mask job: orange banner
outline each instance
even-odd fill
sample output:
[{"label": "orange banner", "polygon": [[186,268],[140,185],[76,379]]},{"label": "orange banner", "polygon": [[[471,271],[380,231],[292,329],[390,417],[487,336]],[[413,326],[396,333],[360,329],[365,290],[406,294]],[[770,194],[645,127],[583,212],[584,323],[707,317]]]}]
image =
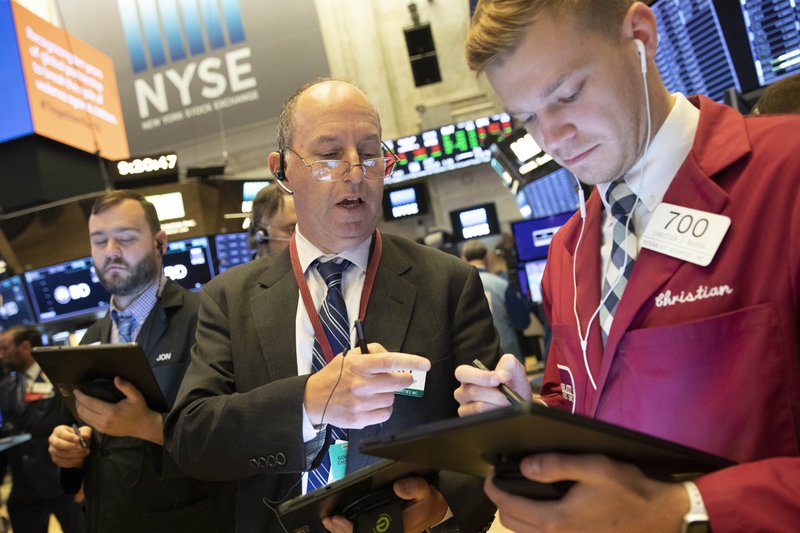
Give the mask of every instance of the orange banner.
[{"label": "orange banner", "polygon": [[13,15],[17,32],[20,54],[30,105],[34,131],[38,134],[91,153],[98,151],[106,159],[125,159],[130,157],[114,67],[111,58],[71,35],[40,18],[12,1]]}]

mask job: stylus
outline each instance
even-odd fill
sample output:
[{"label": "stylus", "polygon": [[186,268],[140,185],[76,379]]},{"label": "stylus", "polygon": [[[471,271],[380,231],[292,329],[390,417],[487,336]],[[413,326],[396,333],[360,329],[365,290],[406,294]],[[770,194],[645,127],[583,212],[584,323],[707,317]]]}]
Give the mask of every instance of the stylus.
[{"label": "stylus", "polygon": [[356,331],[359,347],[362,354],[368,354],[369,352],[366,339],[362,321],[360,320],[355,320],[354,324]]},{"label": "stylus", "polygon": [[[526,405],[530,402],[527,401],[520,395],[514,391],[505,384],[501,383],[498,388],[506,397],[513,406],[514,404],[521,405]],[[479,369],[486,371],[491,371],[478,359],[473,359],[473,365]]]},{"label": "stylus", "polygon": [[86,442],[82,436],[77,425],[78,424],[72,423],[72,428],[75,433],[78,437],[79,438],[81,447],[85,448],[87,447],[87,443]]}]

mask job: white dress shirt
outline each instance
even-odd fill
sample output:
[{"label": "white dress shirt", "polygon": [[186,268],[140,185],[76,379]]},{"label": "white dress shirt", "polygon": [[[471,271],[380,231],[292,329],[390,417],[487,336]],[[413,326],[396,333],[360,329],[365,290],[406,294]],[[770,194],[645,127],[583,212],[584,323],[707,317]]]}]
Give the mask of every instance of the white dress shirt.
[{"label": "white dress shirt", "polygon": [[[647,151],[625,175],[624,180],[631,190],[639,199],[636,205],[631,223],[635,226],[638,250],[641,249],[641,238],[656,208],[661,202],[672,181],[691,150],[699,121],[699,109],[692,105],[683,94],[674,93],[675,102],[664,123],[653,138]],[[605,207],[602,216],[601,279],[605,278],[613,241],[614,218],[609,216],[610,207],[606,199],[606,193],[611,183],[597,184],[598,191]]]}]

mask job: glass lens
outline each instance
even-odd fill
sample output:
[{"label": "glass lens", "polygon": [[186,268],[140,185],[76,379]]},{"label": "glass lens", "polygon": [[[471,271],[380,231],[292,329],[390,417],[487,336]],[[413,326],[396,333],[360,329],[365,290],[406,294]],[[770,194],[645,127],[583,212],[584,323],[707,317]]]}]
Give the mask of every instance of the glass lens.
[{"label": "glass lens", "polygon": [[364,160],[361,163],[365,176],[370,179],[381,179],[385,177],[385,158],[373,158]]},{"label": "glass lens", "polygon": [[320,181],[338,181],[342,179],[344,173],[349,166],[348,162],[341,160],[317,160],[311,166],[312,174],[314,178]]}]

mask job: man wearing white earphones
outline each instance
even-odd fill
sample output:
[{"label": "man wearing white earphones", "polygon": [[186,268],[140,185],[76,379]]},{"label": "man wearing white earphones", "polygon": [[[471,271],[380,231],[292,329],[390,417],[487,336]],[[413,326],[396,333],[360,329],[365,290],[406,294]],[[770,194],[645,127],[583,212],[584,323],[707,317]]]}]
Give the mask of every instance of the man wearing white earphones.
[{"label": "man wearing white earphones", "polygon": [[[480,0],[474,15],[466,47],[470,67],[485,74],[510,114],[519,119],[541,147],[595,191],[553,239],[543,282],[546,310],[554,333],[540,398],[551,407],[569,410],[729,458],[741,464],[683,483],[666,483],[646,478],[638,469],[598,455],[539,454],[522,460],[522,475],[537,482],[578,481],[558,502],[535,501],[505,493],[488,480],[485,487],[506,526],[516,530],[601,531],[788,531],[800,524],[800,276],[800,117],[745,117],[704,97],[668,93],[654,64],[658,36],[655,15],[645,4],[631,0]],[[456,392],[462,416],[509,404],[495,386],[504,382],[524,396],[532,395],[523,367],[507,354],[492,372],[464,366],[455,372],[462,385]]]}]

